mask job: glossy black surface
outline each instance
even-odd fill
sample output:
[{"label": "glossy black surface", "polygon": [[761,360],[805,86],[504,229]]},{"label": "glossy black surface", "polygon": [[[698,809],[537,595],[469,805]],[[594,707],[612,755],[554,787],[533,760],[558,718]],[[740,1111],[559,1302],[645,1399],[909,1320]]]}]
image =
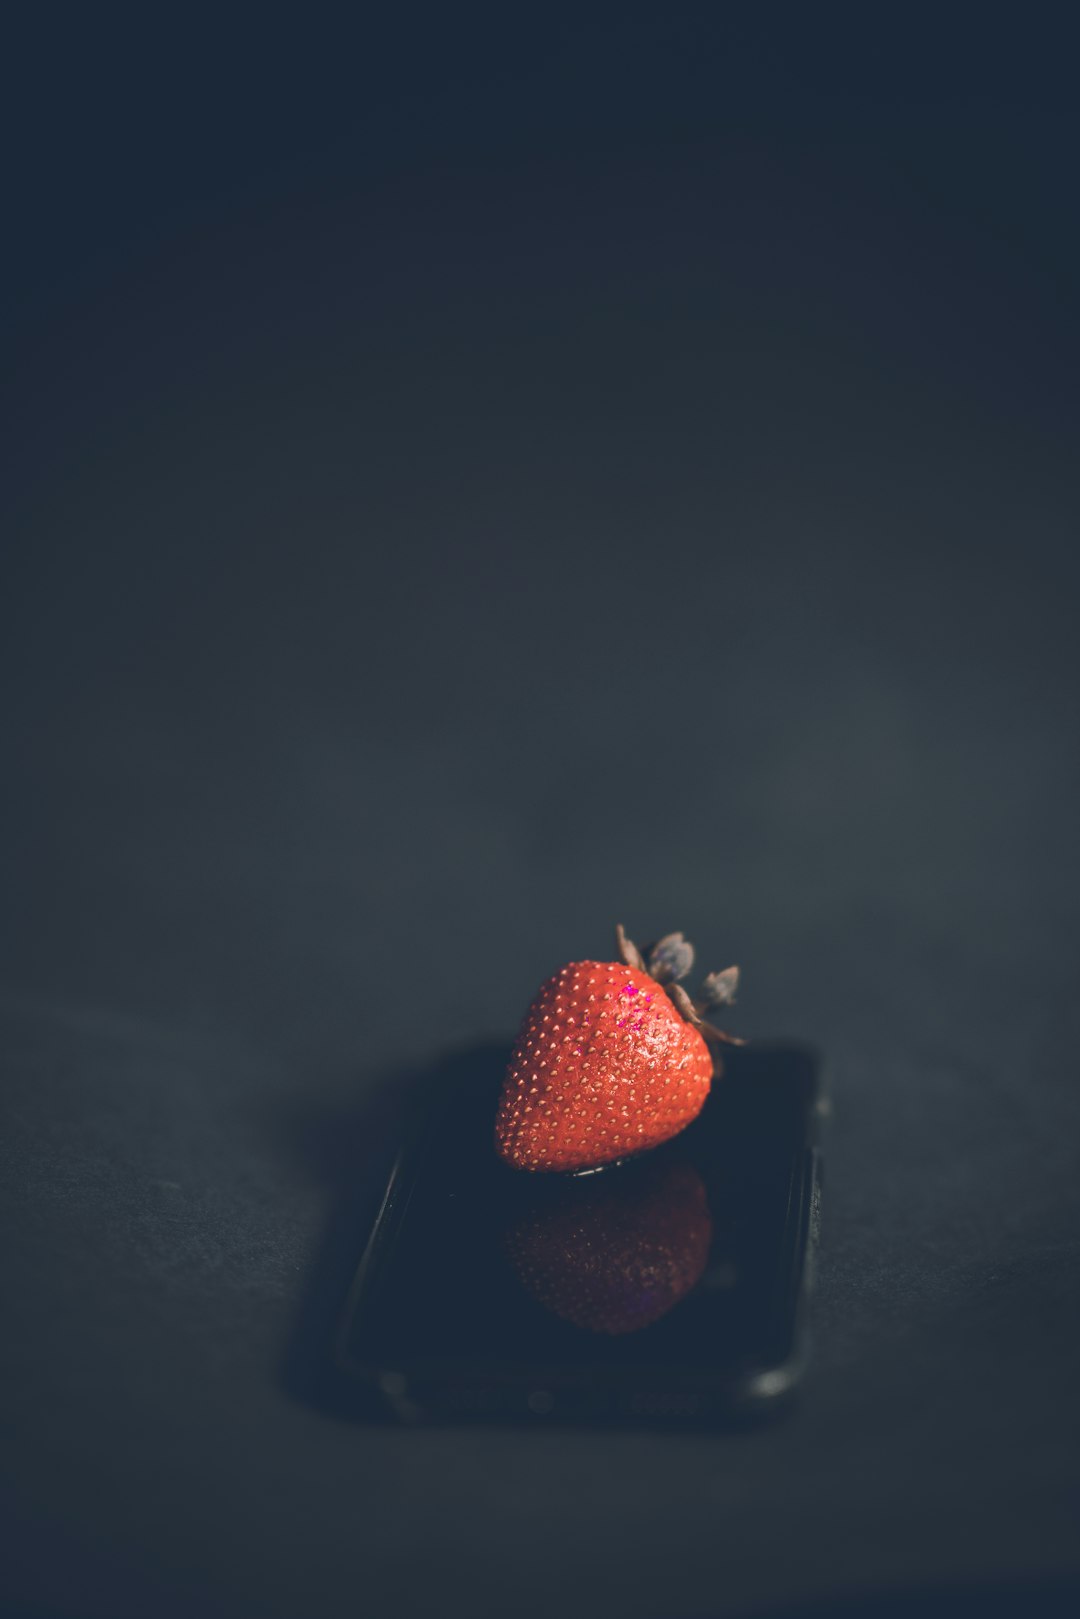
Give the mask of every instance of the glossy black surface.
[{"label": "glossy black surface", "polygon": [[[501,1070],[493,1063],[442,1075],[414,1145],[402,1154],[351,1297],[336,1350],[342,1374],[375,1383],[402,1417],[642,1421],[662,1416],[686,1424],[749,1412],[790,1391],[800,1371],[798,1337],[815,1187],[816,1062],[810,1053],[790,1048],[736,1051],[695,1124],[656,1152],[586,1177],[522,1175],[503,1166],[492,1149],[492,1119]],[[677,1280],[658,1297],[658,1276],[665,1270]]]}]

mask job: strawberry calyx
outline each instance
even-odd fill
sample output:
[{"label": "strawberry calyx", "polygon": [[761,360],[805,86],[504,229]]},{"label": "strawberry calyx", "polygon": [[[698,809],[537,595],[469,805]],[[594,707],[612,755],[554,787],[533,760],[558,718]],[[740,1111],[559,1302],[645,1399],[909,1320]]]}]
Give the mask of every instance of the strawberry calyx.
[{"label": "strawberry calyx", "polygon": [[615,931],[618,957],[625,965],[647,973],[664,989],[675,1008],[709,1042],[742,1046],[745,1041],[724,1031],[705,1018],[704,1013],[714,1008],[734,1004],[740,973],[737,965],[711,973],[704,979],[697,998],[693,1000],[681,983],[694,964],[694,948],[680,932],[668,934],[642,952],[627,935],[622,925],[617,923]]}]

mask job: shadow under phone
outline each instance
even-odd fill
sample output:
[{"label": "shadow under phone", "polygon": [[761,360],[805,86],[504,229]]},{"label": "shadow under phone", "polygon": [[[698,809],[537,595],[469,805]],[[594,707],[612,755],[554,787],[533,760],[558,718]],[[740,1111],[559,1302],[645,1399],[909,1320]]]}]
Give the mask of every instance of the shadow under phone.
[{"label": "shadow under phone", "polygon": [[734,1051],[698,1120],[678,1137],[652,1153],[588,1176],[534,1175],[509,1170],[493,1152],[492,1125],[503,1068],[488,1061],[456,1066],[451,1083],[427,1095],[390,1175],[335,1336],[328,1395],[342,1413],[368,1416],[382,1408],[400,1421],[480,1421],[710,1424],[746,1420],[773,1409],[798,1381],[804,1357],[803,1328],[819,1199],[818,1061],[806,1047],[756,1046]]}]

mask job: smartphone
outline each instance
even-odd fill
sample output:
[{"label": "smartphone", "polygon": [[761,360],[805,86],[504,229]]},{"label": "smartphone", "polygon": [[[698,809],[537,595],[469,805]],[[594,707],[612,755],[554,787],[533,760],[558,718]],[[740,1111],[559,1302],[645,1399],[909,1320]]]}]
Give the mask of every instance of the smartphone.
[{"label": "smartphone", "polygon": [[822,1110],[817,1057],[803,1046],[750,1046],[724,1053],[724,1070],[697,1120],[678,1137],[651,1153],[587,1175],[529,1174],[507,1168],[493,1150],[493,1122],[505,1058],[458,1061],[439,1077],[391,1170],[332,1347],[335,1405],[370,1414],[374,1404],[398,1421],[702,1425],[745,1421],[779,1407],[800,1379],[805,1357],[805,1317],[819,1217],[820,1165],[817,1124]]}]

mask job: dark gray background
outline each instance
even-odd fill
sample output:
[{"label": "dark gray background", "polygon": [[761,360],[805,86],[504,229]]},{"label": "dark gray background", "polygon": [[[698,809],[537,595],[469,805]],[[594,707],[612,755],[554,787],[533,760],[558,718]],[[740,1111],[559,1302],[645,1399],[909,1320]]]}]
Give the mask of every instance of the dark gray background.
[{"label": "dark gray background", "polygon": [[[8,1610],[79,1616],[423,1614],[708,1615],[895,1591],[985,1613],[1051,1602],[1078,1566],[1077,803],[1075,137],[1064,39],[858,15],[835,26],[711,7],[641,20],[634,8],[572,16],[410,16],[333,38],[309,25],[195,33],[189,23],[70,14],[12,40],[4,355],[2,931],[4,1329],[0,1341]],[[722,1439],[348,1428],[308,1404],[296,1365],[320,1341],[393,1085],[451,1050],[509,1035],[539,980],[567,958],[606,954],[614,919],[641,937],[681,926],[711,967],[742,961],[741,1033],[809,1037],[826,1052],[834,1093],[813,1373],[799,1414],[769,1432]]]}]

